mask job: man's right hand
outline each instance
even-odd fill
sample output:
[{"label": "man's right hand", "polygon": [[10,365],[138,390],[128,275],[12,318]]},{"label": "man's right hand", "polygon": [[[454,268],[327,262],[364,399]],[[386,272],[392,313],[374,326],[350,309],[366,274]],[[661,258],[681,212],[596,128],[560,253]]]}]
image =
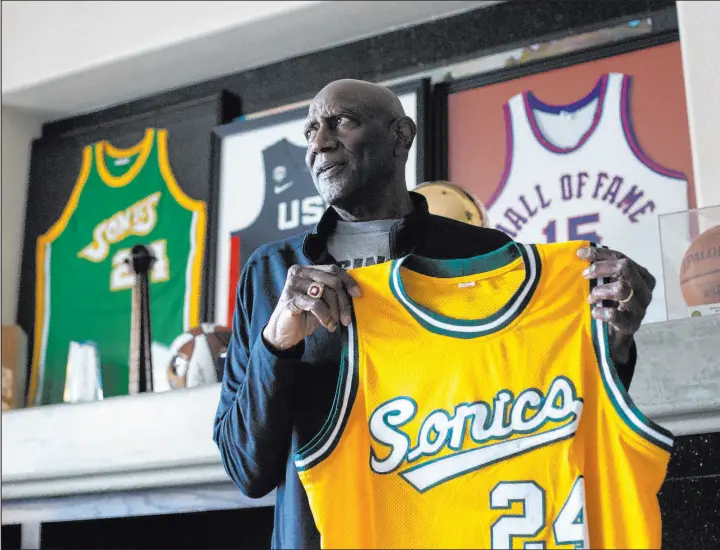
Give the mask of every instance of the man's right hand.
[{"label": "man's right hand", "polygon": [[[361,296],[360,288],[350,275],[337,265],[307,266],[293,265],[288,271],[285,285],[276,307],[263,331],[263,338],[276,349],[286,350],[296,345],[306,337],[312,334],[321,326],[332,332],[336,330],[339,322],[346,326],[350,324],[352,303],[350,298]],[[311,297],[307,292],[312,283],[318,283],[324,287],[320,298]]]}]

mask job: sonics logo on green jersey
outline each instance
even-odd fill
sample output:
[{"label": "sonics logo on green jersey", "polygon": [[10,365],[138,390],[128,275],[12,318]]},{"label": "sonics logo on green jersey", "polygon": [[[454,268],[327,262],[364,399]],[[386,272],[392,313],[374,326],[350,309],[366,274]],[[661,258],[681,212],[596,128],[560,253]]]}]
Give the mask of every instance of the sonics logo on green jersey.
[{"label": "sonics logo on green jersey", "polygon": [[132,304],[131,289],[135,281],[131,265],[126,261],[134,244],[145,244],[156,258],[149,275],[150,288],[151,334],[154,347],[167,348],[178,334],[199,322],[201,279],[206,223],[206,204],[187,196],[180,188],[169,165],[166,130],[148,129],[140,143],[128,149],[119,149],[104,141],[84,147],[81,171],[69,200],[60,218],[46,233],[38,238],[36,254],[36,312],[32,372],[29,401],[35,405],[62,402],[70,341],[93,341],[97,343],[102,369],[104,396],[128,394]]}]

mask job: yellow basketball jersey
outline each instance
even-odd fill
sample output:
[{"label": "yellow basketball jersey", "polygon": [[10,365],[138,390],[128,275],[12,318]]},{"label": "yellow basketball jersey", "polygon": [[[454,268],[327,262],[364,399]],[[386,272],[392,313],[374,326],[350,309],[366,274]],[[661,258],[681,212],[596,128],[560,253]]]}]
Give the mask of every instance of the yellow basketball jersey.
[{"label": "yellow basketball jersey", "polygon": [[577,241],[535,246],[512,243],[493,253],[466,260],[432,260],[415,256],[349,271],[364,293],[354,301],[354,321],[344,332],[344,352],[334,407],[322,431],[294,456],[324,548],[660,548],[661,520],[657,494],[665,477],[674,436],[645,417],[633,404],[618,379],[608,350],[607,325],[592,318],[587,299],[591,284],[580,275],[588,263],[575,255],[578,248],[591,243]]}]

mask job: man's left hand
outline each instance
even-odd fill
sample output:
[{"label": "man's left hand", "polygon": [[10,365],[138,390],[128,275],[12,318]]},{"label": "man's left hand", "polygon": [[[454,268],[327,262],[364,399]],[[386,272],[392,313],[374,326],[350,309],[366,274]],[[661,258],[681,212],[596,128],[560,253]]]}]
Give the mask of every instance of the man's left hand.
[{"label": "man's left hand", "polygon": [[604,284],[597,285],[591,292],[588,299],[592,305],[604,300],[611,301],[608,305],[598,304],[592,311],[592,317],[607,322],[609,326],[610,350],[613,361],[618,365],[625,365],[628,361],[634,335],[639,328],[651,300],[656,281],[649,271],[621,253],[610,249],[591,247],[578,249],[578,256],[589,261],[591,265],[582,272],[585,279],[606,278]]}]

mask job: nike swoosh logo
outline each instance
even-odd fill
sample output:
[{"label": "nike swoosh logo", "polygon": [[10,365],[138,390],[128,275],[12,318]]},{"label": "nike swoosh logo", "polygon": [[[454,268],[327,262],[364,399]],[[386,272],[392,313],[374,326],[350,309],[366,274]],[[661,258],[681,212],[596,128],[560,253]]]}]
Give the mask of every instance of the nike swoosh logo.
[{"label": "nike swoosh logo", "polygon": [[279,185],[274,186],[274,192],[275,194],[279,194],[283,192],[293,185],[294,181],[290,181],[285,184],[281,185],[277,186]]},{"label": "nike swoosh logo", "polygon": [[538,434],[501,442],[473,450],[463,451],[410,468],[399,474],[421,493],[441,483],[451,479],[471,472],[505,459],[511,458],[550,444],[572,437],[577,429],[580,418],[576,417],[573,421],[559,428]]}]

